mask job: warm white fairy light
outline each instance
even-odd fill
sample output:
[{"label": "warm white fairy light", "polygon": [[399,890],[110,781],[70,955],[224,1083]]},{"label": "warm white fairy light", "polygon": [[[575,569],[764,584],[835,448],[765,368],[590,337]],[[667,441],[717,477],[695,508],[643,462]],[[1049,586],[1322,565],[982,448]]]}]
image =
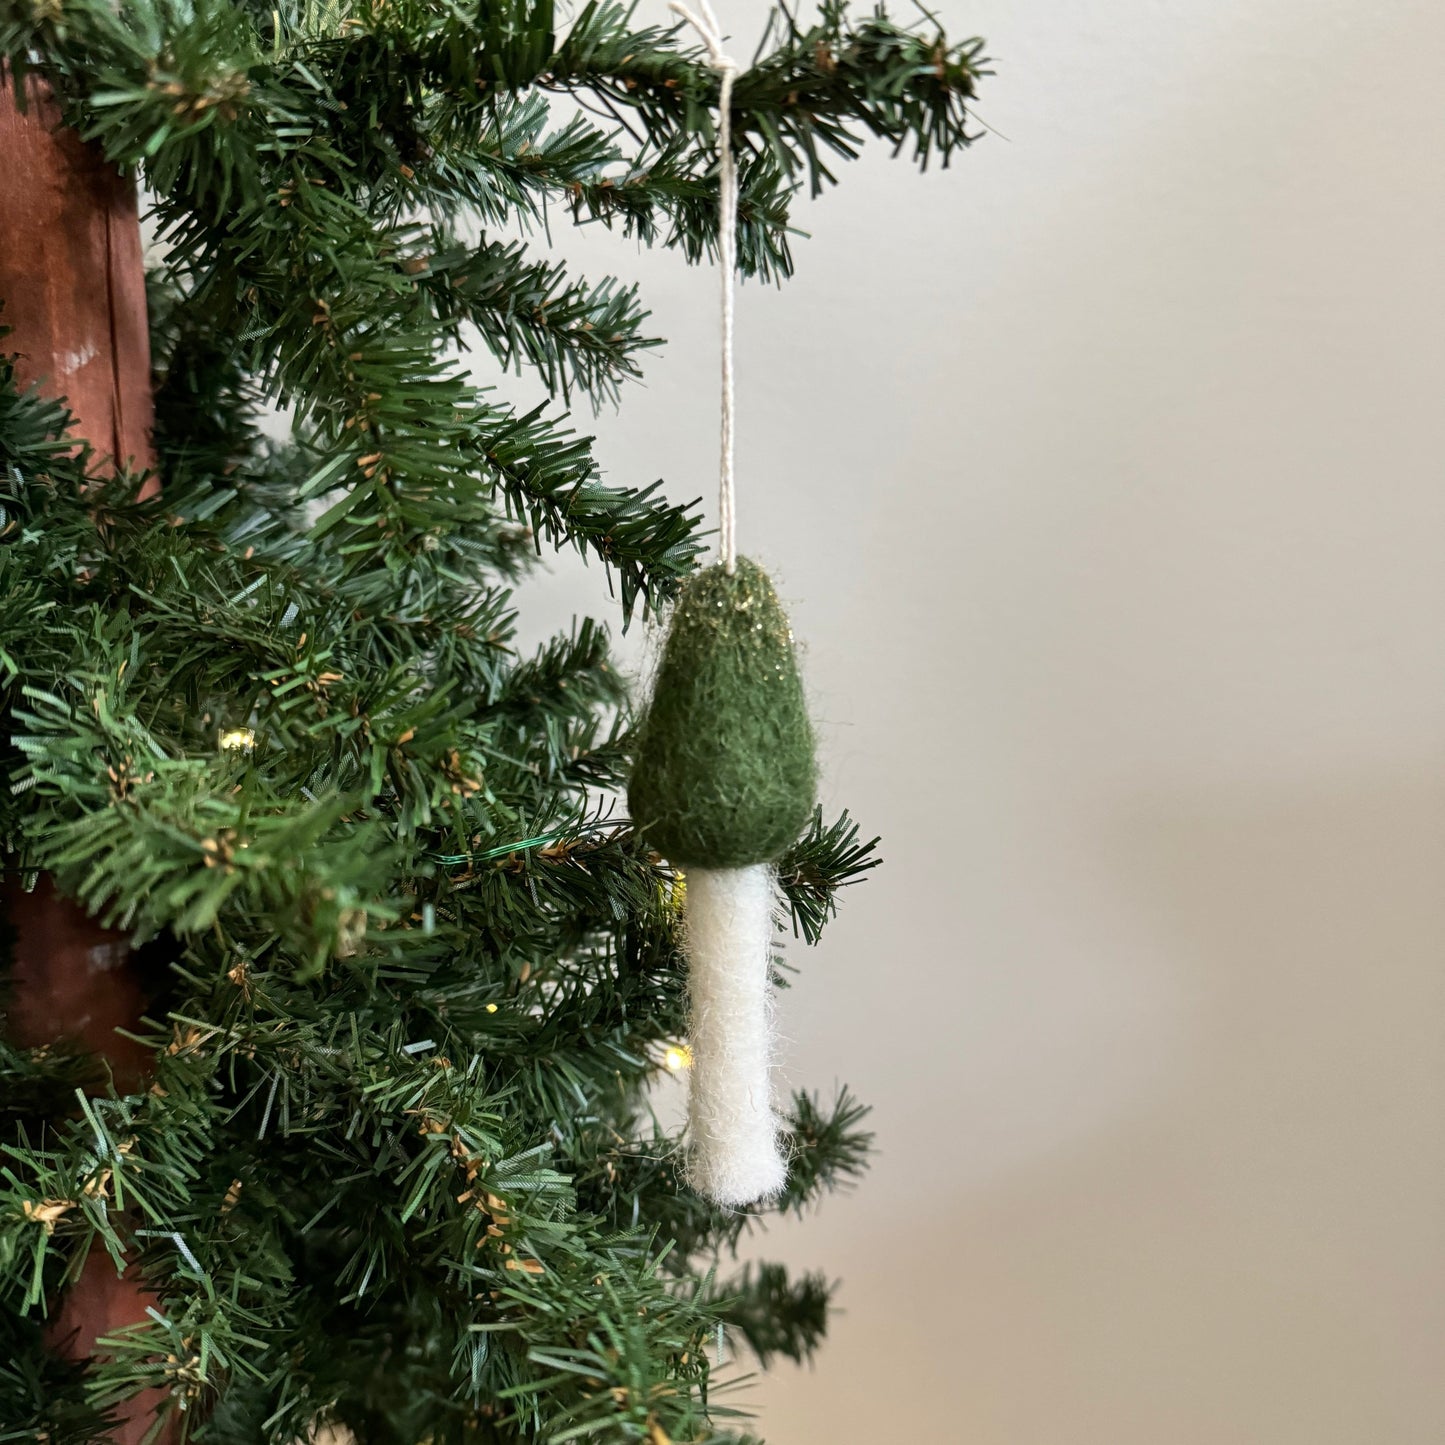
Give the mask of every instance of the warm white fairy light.
[{"label": "warm white fairy light", "polygon": [[666,1048],[663,1061],[666,1068],[671,1072],[677,1073],[690,1068],[692,1064],[692,1051],[684,1044],[673,1044]]},{"label": "warm white fairy light", "polygon": [[222,751],[248,752],[253,750],[255,745],[255,730],[248,727],[235,727],[222,730],[219,736],[219,745]]}]

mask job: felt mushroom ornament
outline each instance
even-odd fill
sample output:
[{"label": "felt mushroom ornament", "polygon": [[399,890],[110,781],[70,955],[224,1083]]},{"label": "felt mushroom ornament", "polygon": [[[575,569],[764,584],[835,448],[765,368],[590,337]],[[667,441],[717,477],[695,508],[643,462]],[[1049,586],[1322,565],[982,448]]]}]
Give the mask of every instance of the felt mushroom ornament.
[{"label": "felt mushroom ornament", "polygon": [[771,1100],[769,977],[773,937],[774,862],[803,829],[812,811],[816,777],[813,741],[788,621],[765,572],[745,557],[731,567],[722,561],[693,576],[676,605],[647,714],[640,729],[629,791],[630,814],[654,847],[685,872],[686,943],[689,959],[691,1077],[689,1182],[717,1203],[740,1206],[778,1193],[787,1175]]},{"label": "felt mushroom ornament", "polygon": [[671,7],[699,30],[719,76],[719,248],[722,279],[722,369],[719,561],[691,577],[676,603],[649,705],[637,736],[628,800],[633,822],[658,851],[685,872],[685,932],[689,964],[691,1070],[687,1178],[692,1187],[722,1206],[743,1206],[779,1193],[787,1175],[771,1093],[770,966],[773,940],[774,864],[807,824],[817,788],[814,743],[788,619],[763,568],[736,554],[734,532],[733,281],[736,264],[737,177],[731,145],[731,94],[736,65],[722,50],[721,31],[706,0],[699,15],[675,0]]}]

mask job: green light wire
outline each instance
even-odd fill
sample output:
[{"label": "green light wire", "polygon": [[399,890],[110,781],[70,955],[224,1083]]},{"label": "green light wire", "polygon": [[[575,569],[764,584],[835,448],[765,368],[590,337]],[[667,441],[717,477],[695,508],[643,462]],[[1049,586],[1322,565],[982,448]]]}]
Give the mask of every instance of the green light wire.
[{"label": "green light wire", "polygon": [[545,845],[570,836],[580,836],[603,827],[616,826],[625,826],[625,820],[615,819],[605,819],[573,829],[562,829],[493,848],[485,851],[448,855],[432,855],[436,861],[446,864],[476,863]]}]

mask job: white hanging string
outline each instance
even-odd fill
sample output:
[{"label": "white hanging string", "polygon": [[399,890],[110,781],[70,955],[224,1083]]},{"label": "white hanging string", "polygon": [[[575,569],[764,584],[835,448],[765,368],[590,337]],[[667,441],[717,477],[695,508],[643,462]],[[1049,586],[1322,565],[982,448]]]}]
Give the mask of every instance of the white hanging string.
[{"label": "white hanging string", "polygon": [[722,29],[708,0],[697,0],[701,15],[681,0],[670,0],[670,8],[697,30],[707,50],[710,64],[720,77],[717,131],[719,154],[719,244],[721,283],[721,416],[719,496],[719,548],[726,573],[733,574],[736,560],[734,474],[734,298],[738,189],[736,165],[731,142],[731,101],[733,85],[739,67],[724,51]]}]

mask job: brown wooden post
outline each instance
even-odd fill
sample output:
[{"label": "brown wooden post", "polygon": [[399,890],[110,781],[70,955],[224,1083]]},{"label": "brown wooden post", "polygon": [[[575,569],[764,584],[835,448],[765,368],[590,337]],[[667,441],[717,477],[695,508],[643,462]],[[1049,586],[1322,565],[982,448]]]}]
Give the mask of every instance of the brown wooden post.
[{"label": "brown wooden post", "polygon": [[[7,77],[0,75],[0,322],[11,329],[0,346],[19,355],[19,379],[68,400],[79,433],[94,446],[98,471],[126,464],[141,468],[151,464],[152,398],[143,266],[135,186],[73,132],[60,128],[56,106],[32,83],[22,114]],[[10,1031],[26,1047],[72,1036],[109,1062],[121,1089],[133,1088],[143,1077],[144,1051],[114,1032],[137,1021],[144,1004],[125,935],[102,929],[44,879],[28,894],[12,879],[5,884],[3,907],[16,933]],[[130,1279],[118,1279],[104,1250],[95,1250],[53,1317],[52,1340],[74,1358],[88,1357],[98,1336],[144,1318],[146,1298]],[[158,1394],[137,1402],[116,1441],[137,1445],[153,1423]]]},{"label": "brown wooden post", "polygon": [[21,383],[38,382],[48,394],[67,397],[81,433],[105,459],[145,467],[152,461],[150,433],[153,418],[143,260],[134,183],[69,130],[60,128],[56,107],[30,84],[25,114],[17,106],[7,78],[0,78],[0,277],[1,321],[12,330],[4,348],[18,354]]}]

